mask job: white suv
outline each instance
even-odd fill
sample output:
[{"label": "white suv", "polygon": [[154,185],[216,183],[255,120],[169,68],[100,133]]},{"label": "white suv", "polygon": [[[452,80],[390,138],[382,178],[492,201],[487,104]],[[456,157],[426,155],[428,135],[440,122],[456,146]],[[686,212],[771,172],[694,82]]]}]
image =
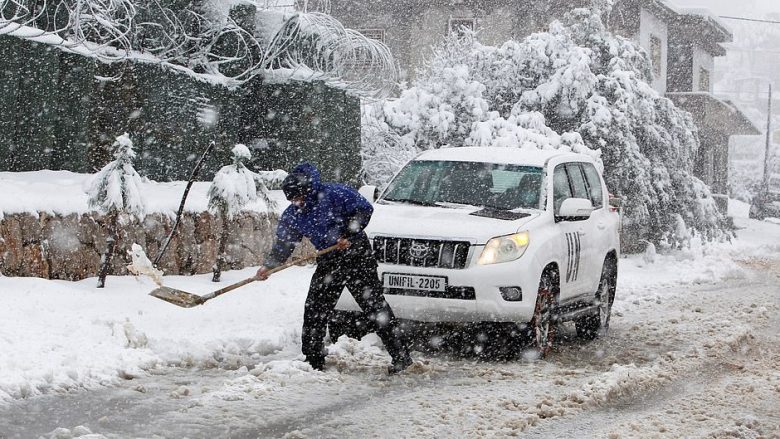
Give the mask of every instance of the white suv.
[{"label": "white suv", "polygon": [[[366,231],[372,241],[387,299],[398,318],[424,322],[511,322],[528,329],[528,335],[543,356],[548,352],[554,340],[555,322],[574,320],[579,335],[591,339],[608,327],[611,306],[614,298],[619,250],[619,214],[610,206],[606,186],[592,158],[580,154],[512,148],[464,148],[429,150],[405,165],[374,203],[375,212]],[[353,318],[360,309],[346,291],[339,300],[333,328]],[[360,190],[370,200],[374,200],[375,187],[367,186]]]}]

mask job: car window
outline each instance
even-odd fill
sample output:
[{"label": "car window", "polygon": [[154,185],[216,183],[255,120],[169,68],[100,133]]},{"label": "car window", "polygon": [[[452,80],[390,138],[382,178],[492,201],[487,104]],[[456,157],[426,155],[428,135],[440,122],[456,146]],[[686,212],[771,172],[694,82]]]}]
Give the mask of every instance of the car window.
[{"label": "car window", "polygon": [[510,188],[518,186],[520,181],[524,174],[504,169],[496,169],[492,171],[492,185],[491,192],[496,193],[503,193]]},{"label": "car window", "polygon": [[554,212],[557,214],[563,201],[568,198],[572,197],[571,189],[564,165],[559,165],[554,169],[553,180],[553,192]]},{"label": "car window", "polygon": [[429,200],[432,198],[438,182],[441,178],[442,174],[437,166],[436,162],[429,162],[422,161],[414,162],[414,166],[408,166],[396,177],[392,190],[393,198],[410,199],[415,199],[423,201]]},{"label": "car window", "polygon": [[573,193],[574,198],[588,199],[589,201],[590,198],[584,176],[580,168],[579,163],[568,163],[566,166]]},{"label": "car window", "polygon": [[390,184],[381,200],[429,205],[439,205],[460,204],[472,206],[510,210],[518,208],[539,209],[542,180],[542,169],[538,167],[475,162],[449,161],[429,161],[419,160],[408,163]]},{"label": "car window", "polygon": [[603,207],[603,192],[600,178],[597,170],[593,164],[589,163],[582,163],[581,166],[584,172],[590,196],[594,209],[598,209]]}]

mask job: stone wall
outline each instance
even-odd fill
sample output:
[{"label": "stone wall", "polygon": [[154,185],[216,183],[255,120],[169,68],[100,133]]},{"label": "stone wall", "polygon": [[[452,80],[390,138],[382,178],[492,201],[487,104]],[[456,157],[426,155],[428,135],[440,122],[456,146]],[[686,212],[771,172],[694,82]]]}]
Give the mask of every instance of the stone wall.
[{"label": "stone wall", "polygon": [[[5,276],[32,276],[53,279],[78,280],[97,275],[101,256],[105,250],[107,235],[102,216],[92,213],[62,215],[21,213],[17,214],[6,214],[0,222],[0,273]],[[210,272],[216,260],[222,221],[207,212],[191,213],[184,214],[174,237],[159,266],[167,275],[180,274],[186,275]],[[278,216],[243,211],[230,222],[227,253],[231,270],[261,264],[263,256],[271,246]],[[112,261],[111,274],[123,275],[128,273],[126,266],[131,261],[127,251],[134,242],[142,245],[150,259],[154,259],[173,225],[174,217],[160,214],[149,214],[141,221],[125,217],[119,218],[122,223],[120,237]],[[311,251],[311,247],[303,246],[298,253]]]}]

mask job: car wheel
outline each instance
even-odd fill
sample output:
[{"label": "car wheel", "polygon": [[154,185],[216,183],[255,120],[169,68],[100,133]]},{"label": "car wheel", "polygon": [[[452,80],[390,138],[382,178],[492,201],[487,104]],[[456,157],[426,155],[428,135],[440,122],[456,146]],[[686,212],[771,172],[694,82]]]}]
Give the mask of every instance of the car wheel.
[{"label": "car wheel", "polygon": [[348,311],[335,310],[331,318],[328,323],[328,332],[332,343],[335,343],[341,335],[346,335],[351,338],[359,340],[370,332],[372,332],[371,325],[366,320],[361,313]]},{"label": "car wheel", "polygon": [[575,325],[578,337],[589,340],[594,339],[599,336],[605,336],[608,331],[612,306],[614,301],[616,278],[616,270],[614,262],[607,260],[605,262],[595,299],[596,310],[594,314],[583,317],[575,321]]},{"label": "car wheel", "polygon": [[555,341],[556,331],[557,293],[556,275],[550,272],[546,272],[540,281],[533,317],[529,325],[531,341],[533,349],[537,352],[540,358],[545,358],[551,351]]}]

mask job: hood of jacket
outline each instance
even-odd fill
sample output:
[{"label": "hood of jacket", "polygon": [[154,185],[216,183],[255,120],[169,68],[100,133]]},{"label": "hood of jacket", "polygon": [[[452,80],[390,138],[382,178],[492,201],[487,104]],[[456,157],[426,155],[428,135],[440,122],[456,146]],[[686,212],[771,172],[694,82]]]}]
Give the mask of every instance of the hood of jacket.
[{"label": "hood of jacket", "polygon": [[317,201],[318,194],[322,189],[321,176],[320,172],[315,165],[307,162],[304,162],[297,165],[292,169],[291,173],[299,173],[308,176],[311,182],[311,192],[306,196],[305,204],[310,204]]}]

